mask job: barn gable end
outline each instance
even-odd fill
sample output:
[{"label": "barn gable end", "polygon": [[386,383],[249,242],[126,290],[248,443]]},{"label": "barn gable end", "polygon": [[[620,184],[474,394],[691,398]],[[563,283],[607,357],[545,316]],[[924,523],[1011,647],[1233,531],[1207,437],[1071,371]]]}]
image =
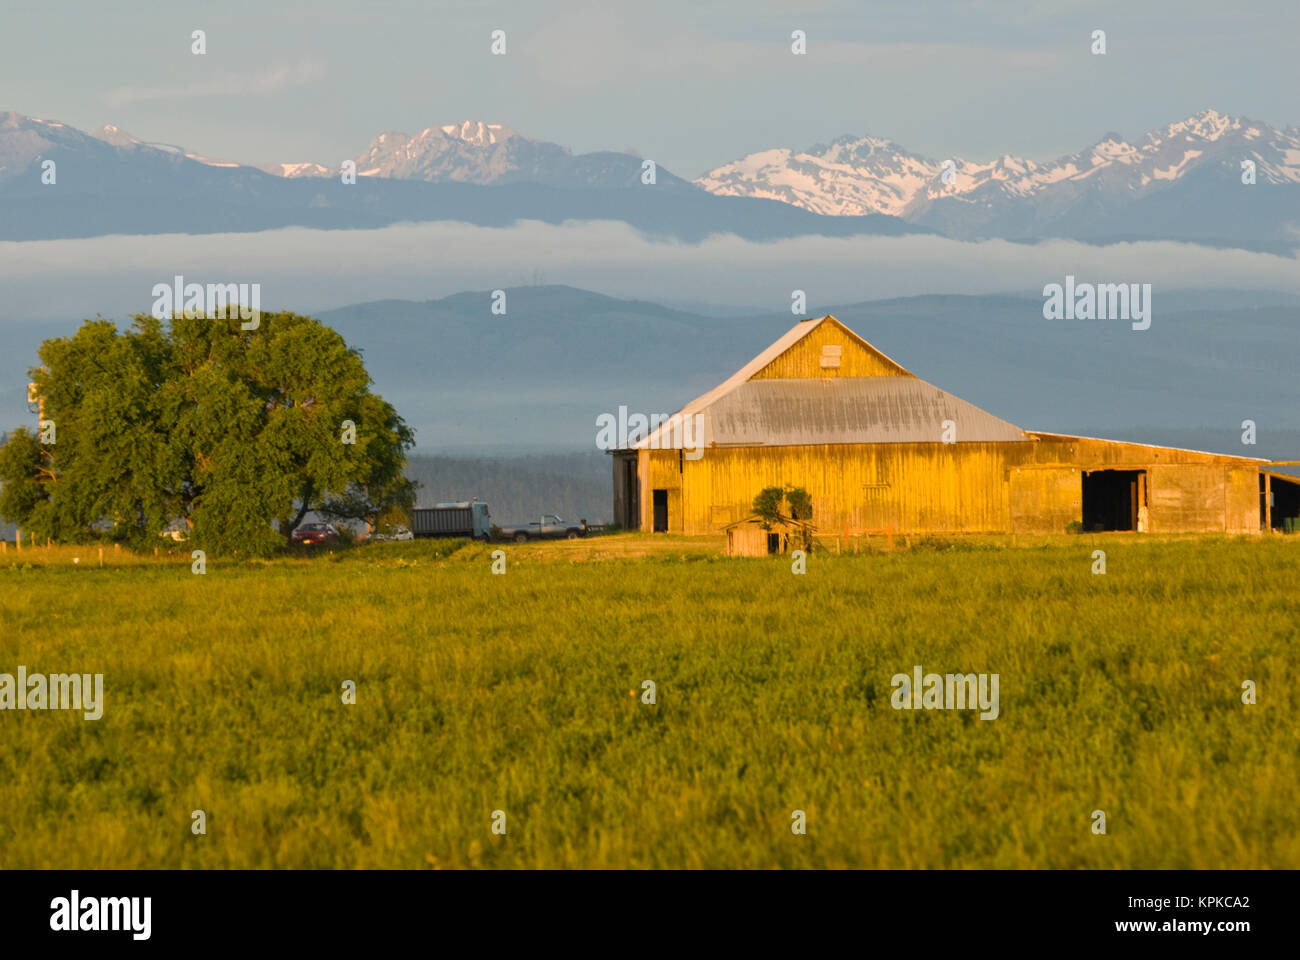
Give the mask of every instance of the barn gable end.
[{"label": "barn gable end", "polygon": [[889,358],[830,315],[818,321],[804,321],[813,325],[808,332],[751,376],[751,380],[774,379],[805,379],[839,377],[854,378],[888,376],[914,377],[911,373]]}]

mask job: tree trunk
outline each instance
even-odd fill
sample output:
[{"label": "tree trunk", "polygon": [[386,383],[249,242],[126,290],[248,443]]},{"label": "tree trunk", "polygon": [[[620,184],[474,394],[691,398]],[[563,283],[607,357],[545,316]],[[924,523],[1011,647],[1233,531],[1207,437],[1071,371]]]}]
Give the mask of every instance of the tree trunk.
[{"label": "tree trunk", "polygon": [[301,523],[304,516],[309,511],[313,490],[312,484],[309,482],[304,485],[301,501],[301,507],[292,521],[288,522],[287,530],[282,520],[281,532],[287,539],[291,539],[293,530]]}]

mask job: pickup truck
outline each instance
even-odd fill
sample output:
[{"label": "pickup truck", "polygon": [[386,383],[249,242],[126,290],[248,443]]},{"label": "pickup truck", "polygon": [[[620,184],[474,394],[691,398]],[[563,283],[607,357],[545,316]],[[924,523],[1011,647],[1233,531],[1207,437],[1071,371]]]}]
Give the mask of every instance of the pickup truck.
[{"label": "pickup truck", "polygon": [[516,542],[523,543],[530,539],[554,539],[559,538],[576,539],[587,534],[587,525],[585,520],[575,522],[564,520],[557,515],[544,515],[540,521],[533,521],[527,524],[503,526],[497,528],[501,537],[505,539],[512,539]]}]

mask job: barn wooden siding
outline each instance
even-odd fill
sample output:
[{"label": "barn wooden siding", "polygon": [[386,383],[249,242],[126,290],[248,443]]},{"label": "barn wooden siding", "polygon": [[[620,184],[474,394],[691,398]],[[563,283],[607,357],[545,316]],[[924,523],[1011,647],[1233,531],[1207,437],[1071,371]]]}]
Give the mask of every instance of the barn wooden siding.
[{"label": "barn wooden siding", "polygon": [[813,500],[814,521],[821,531],[892,528],[899,533],[1062,533],[1070,522],[1082,520],[1082,474],[1089,469],[1146,470],[1150,532],[1257,532],[1260,528],[1257,466],[1234,458],[1123,443],[1080,439],[1013,443],[905,444],[850,444],[807,446],[710,448],[695,462],[681,456],[679,451],[639,450],[641,529],[653,530],[652,490],[667,490],[668,531],[695,534],[716,532],[751,513],[753,499],[765,486],[805,486]]},{"label": "barn wooden siding", "polygon": [[[1061,479],[1067,468],[1139,470],[1146,471],[1147,497],[1150,519],[1149,533],[1201,532],[1252,533],[1260,531],[1259,462],[1251,459],[1139,444],[1047,434],[1031,434],[1040,439],[1034,463],[1049,472],[1054,464],[1068,465],[1055,469]],[[1069,498],[1059,492],[1054,500],[1057,517],[1062,514]],[[1061,482],[1078,499],[1081,494],[1078,484]],[[1027,521],[1019,529],[1033,529],[1033,524]]]}]

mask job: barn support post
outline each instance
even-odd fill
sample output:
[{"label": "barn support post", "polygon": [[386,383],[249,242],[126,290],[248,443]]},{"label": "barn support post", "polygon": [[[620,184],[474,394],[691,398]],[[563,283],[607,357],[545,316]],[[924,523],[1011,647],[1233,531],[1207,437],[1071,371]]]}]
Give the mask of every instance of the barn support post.
[{"label": "barn support post", "polygon": [[1265,482],[1264,497],[1264,532],[1271,533],[1272,528],[1271,523],[1272,492],[1271,489],[1271,475],[1265,472],[1264,477]]}]

